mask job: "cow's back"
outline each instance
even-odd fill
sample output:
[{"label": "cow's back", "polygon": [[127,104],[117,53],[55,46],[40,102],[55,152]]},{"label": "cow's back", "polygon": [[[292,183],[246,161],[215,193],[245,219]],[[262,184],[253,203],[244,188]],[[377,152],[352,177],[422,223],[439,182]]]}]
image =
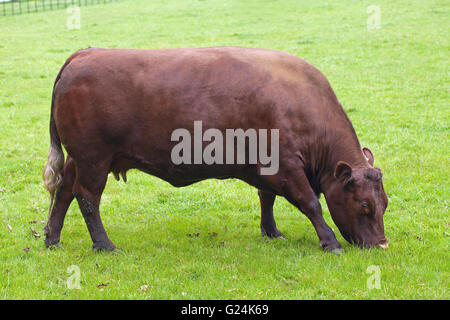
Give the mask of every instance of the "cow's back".
[{"label": "cow's back", "polygon": [[170,152],[174,144],[170,139],[173,131],[182,127],[193,133],[194,121],[202,121],[203,129],[216,128],[220,130],[242,128],[265,129],[280,128],[280,142],[284,147],[282,153],[293,152],[302,146],[302,141],[314,140],[316,128],[327,122],[327,117],[335,119],[342,111],[325,77],[315,67],[288,53],[272,50],[231,47],[215,47],[217,48],[156,50],[94,49],[84,50],[71,58],[55,87],[55,120],[63,144],[73,158],[86,157],[86,150],[91,150],[93,158],[98,156],[95,151],[115,157],[138,158],[159,172],[149,172],[164,177],[171,169]]}]

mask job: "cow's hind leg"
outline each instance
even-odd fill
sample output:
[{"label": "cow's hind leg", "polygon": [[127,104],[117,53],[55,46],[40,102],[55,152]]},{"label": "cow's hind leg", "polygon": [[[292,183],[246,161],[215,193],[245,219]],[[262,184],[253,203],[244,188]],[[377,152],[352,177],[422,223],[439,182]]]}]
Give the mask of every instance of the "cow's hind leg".
[{"label": "cow's hind leg", "polygon": [[77,165],[77,173],[73,191],[78,203],[92,240],[94,250],[102,250],[111,251],[115,249],[115,246],[108,237],[101,220],[99,209],[100,201],[102,193],[106,184],[108,174],[110,167],[110,161],[103,161],[94,166],[86,165],[87,166]]},{"label": "cow's hind leg", "polygon": [[69,156],[64,165],[61,184],[57,190],[55,196],[53,208],[51,210],[47,224],[44,229],[45,239],[45,245],[48,247],[55,247],[59,246],[60,236],[66,214],[67,211],[74,197],[72,191],[76,172],[74,162]]},{"label": "cow's hind leg", "polygon": [[276,226],[275,220],[273,214],[273,207],[276,196],[274,194],[260,190],[258,190],[258,194],[260,199],[261,211],[261,224],[260,224],[262,236],[266,236],[270,238],[283,238],[283,236]]}]

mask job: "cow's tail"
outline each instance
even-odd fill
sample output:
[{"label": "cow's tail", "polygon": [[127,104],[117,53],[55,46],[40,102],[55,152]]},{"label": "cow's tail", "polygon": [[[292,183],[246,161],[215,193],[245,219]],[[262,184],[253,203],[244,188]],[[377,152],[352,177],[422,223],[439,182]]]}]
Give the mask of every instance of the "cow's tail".
[{"label": "cow's tail", "polygon": [[53,207],[56,192],[62,181],[62,173],[64,165],[64,153],[62,149],[61,142],[57,129],[54,117],[55,93],[55,89],[58,82],[64,69],[78,53],[78,51],[67,60],[60,70],[55,80],[53,88],[51,105],[50,126],[49,130],[50,132],[50,138],[51,142],[47,160],[43,169],[43,184],[50,194],[49,216]]},{"label": "cow's tail", "polygon": [[54,107],[54,99],[55,95],[53,90],[50,123],[50,135],[51,143],[49,152],[48,157],[43,169],[43,182],[45,187],[50,194],[50,199],[49,216],[53,207],[55,195],[56,191],[62,182],[62,172],[64,164],[64,156],[59,135],[57,131],[56,125],[54,119],[53,111]]}]

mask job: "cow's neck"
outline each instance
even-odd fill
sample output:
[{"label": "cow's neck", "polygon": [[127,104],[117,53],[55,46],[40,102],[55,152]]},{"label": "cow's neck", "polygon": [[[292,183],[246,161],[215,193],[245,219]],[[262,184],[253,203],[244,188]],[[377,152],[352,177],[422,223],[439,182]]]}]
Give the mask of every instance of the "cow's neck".
[{"label": "cow's neck", "polygon": [[320,143],[316,144],[316,148],[320,148],[322,150],[315,150],[316,157],[314,156],[311,163],[310,172],[311,177],[310,181],[314,189],[317,193],[324,193],[325,195],[334,180],[334,171],[338,162],[343,161],[347,162],[352,168],[360,168],[368,165],[367,160],[362,152],[361,147],[353,127],[341,131],[329,133],[323,137],[324,143]]}]

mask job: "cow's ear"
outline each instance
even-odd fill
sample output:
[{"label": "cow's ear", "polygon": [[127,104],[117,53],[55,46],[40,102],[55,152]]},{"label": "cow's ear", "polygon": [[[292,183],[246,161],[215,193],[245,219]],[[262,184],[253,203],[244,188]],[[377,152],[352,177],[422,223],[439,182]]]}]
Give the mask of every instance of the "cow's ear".
[{"label": "cow's ear", "polygon": [[334,177],[344,185],[344,186],[348,184],[352,181],[352,170],[351,166],[347,163],[343,161],[339,161],[336,166],[334,173]]},{"label": "cow's ear", "polygon": [[374,158],[373,154],[371,150],[367,148],[363,148],[362,151],[365,156],[367,159],[370,165],[373,166],[374,162]]}]

